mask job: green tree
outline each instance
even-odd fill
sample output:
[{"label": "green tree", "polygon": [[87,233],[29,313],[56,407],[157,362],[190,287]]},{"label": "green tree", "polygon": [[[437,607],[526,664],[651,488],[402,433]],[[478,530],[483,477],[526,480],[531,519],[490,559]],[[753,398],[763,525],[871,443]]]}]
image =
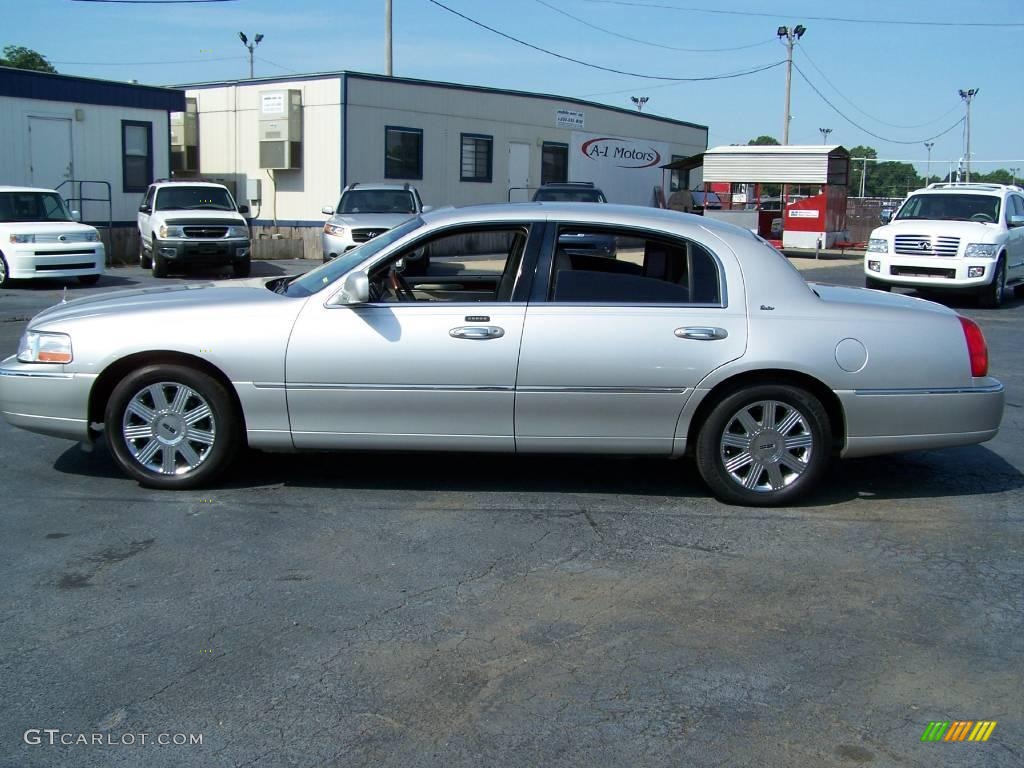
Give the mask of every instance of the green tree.
[{"label": "green tree", "polygon": [[[852,196],[859,196],[861,188],[861,178],[864,167],[863,161],[857,158],[867,158],[872,159],[877,158],[877,153],[875,149],[868,146],[859,145],[850,149],[850,168],[848,194]],[[872,172],[869,167],[867,180],[871,179]],[[869,166],[875,165],[869,162]]]},{"label": "green tree", "polygon": [[909,163],[886,161],[888,162],[869,163],[865,192],[867,197],[904,197],[907,193],[924,186],[924,179],[918,175],[914,166]]},{"label": "green tree", "polygon": [[56,68],[41,54],[31,49],[22,46],[8,45],[3,48],[3,57],[0,57],[0,66],[39,71],[50,73],[57,73]]},{"label": "green tree", "polygon": [[762,135],[748,141],[748,145],[780,145],[779,141],[773,137],[768,135]]}]

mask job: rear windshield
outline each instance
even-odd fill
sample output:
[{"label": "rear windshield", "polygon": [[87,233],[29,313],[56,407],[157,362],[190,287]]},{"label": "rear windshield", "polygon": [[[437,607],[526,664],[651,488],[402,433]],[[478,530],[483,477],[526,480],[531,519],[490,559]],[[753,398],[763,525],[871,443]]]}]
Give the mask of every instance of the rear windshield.
[{"label": "rear windshield", "polygon": [[607,202],[601,190],[591,189],[539,189],[534,196],[535,201],[602,203]]},{"label": "rear windshield", "polygon": [[156,210],[211,210],[234,211],[235,207],[226,189],[215,187],[175,187],[162,188],[158,190],[155,206]]},{"label": "rear windshield", "polygon": [[412,192],[404,190],[353,190],[344,193],[339,204],[337,213],[345,214],[372,213],[410,214],[416,213],[415,201]]},{"label": "rear windshield", "polygon": [[1000,198],[992,195],[964,194],[942,194],[920,194],[911,196],[896,215],[897,220],[923,219],[932,220],[971,220],[985,222],[996,222],[1000,217]]},{"label": "rear windshield", "polygon": [[31,222],[68,221],[72,220],[63,200],[58,194],[51,192],[0,192],[0,222]]}]

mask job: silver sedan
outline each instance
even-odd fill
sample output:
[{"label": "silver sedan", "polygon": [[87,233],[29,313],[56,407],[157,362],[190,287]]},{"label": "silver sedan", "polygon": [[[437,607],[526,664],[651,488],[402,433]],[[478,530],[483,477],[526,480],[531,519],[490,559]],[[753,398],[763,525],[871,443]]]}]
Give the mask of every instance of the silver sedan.
[{"label": "silver sedan", "polygon": [[[0,411],[15,426],[63,438],[91,442],[102,433],[119,467],[146,486],[178,490],[212,483],[242,447],[272,450],[413,450],[690,455],[714,494],[727,502],[752,505],[789,504],[815,485],[831,458],[980,443],[995,436],[1003,413],[1003,386],[989,375],[985,342],[977,324],[936,303],[864,289],[807,284],[784,256],[745,230],[688,214],[628,206],[536,203],[440,210],[416,217],[303,276],[252,279],[110,293],[57,305],[32,319],[15,355],[0,363]],[[428,274],[408,275],[404,259],[413,253],[430,255]],[[616,246],[600,253],[564,244],[607,241]]]}]

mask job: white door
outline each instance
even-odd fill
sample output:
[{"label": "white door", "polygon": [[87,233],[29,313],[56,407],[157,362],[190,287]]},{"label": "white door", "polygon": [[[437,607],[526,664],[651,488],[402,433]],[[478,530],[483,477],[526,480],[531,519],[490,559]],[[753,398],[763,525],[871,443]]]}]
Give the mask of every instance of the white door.
[{"label": "white door", "polygon": [[530,191],[526,188],[530,186],[529,172],[530,168],[530,144],[526,143],[510,142],[508,154],[508,178],[509,202],[521,202],[530,200]]},{"label": "white door", "polygon": [[[34,186],[52,189],[73,176],[72,135],[71,120],[67,118],[56,118],[29,116],[30,183]],[[62,192],[67,196],[72,193],[66,187]]]}]

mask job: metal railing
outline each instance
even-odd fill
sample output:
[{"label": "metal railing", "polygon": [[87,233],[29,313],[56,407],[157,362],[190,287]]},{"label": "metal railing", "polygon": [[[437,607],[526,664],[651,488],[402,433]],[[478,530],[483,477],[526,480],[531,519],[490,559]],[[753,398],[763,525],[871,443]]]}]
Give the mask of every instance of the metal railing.
[{"label": "metal railing", "polygon": [[[104,242],[102,230],[100,235],[105,247],[105,265],[110,266],[112,262],[111,254],[113,246],[112,239],[112,190],[110,182],[101,180],[66,179],[54,189],[59,193],[65,185],[70,185],[71,196],[61,195],[73,210],[75,209],[73,203],[77,202],[81,221],[101,229],[102,225],[102,218],[96,221],[90,220],[85,216],[84,202],[97,203],[105,203],[107,208],[106,227],[107,238]],[[102,185],[105,189],[106,193],[105,197],[84,196],[83,191],[83,185]],[[76,186],[78,194],[75,196]]]}]

